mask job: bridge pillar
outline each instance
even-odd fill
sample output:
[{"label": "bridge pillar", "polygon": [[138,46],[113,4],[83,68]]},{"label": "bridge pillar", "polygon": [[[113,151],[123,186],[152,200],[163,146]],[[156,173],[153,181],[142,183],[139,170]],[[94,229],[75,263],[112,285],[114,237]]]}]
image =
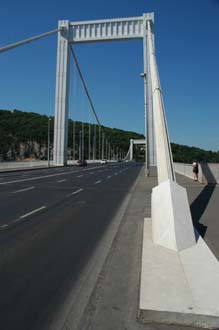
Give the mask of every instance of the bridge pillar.
[{"label": "bridge pillar", "polygon": [[157,157],[158,186],[154,187],[152,193],[152,221],[153,241],[165,247],[176,251],[180,251],[196,244],[196,242],[190,210],[187,196],[186,189],[180,186],[176,183],[175,174],[173,167],[172,155],[168,133],[167,124],[164,111],[163,100],[155,54],[153,38],[151,31],[151,26],[152,22],[148,21],[147,23],[148,33],[148,42],[149,62],[151,74],[154,119],[155,137]]},{"label": "bridge pillar", "polygon": [[147,23],[147,18],[148,20],[147,14],[144,14],[144,33],[143,40],[144,62],[144,88],[145,110],[145,131],[146,143],[145,148],[146,156],[145,154],[146,164],[146,176],[150,174],[150,166],[155,166],[156,164],[155,138],[154,133],[154,127],[153,110],[152,89],[151,76],[151,72],[149,62],[148,40]]},{"label": "bridge pillar", "polygon": [[130,142],[130,159],[132,162],[133,158],[133,139],[131,139]]},{"label": "bridge pillar", "polygon": [[70,51],[68,46],[69,44],[69,21],[59,21],[59,29],[61,29],[58,34],[57,57],[56,82],[55,108],[54,136],[54,164],[57,165],[63,166],[67,164],[67,147],[68,125],[68,115],[69,93],[69,63]]}]

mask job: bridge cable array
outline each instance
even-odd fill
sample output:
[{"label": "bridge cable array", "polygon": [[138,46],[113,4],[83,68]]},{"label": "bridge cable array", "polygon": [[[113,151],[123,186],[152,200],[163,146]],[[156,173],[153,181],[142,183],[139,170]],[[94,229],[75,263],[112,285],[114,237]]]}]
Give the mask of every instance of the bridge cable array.
[{"label": "bridge cable array", "polygon": [[[73,59],[81,80],[83,87],[88,99],[91,110],[97,122],[99,130],[98,131],[98,150],[99,158],[104,158],[105,154],[107,159],[118,159],[125,158],[125,155],[123,151],[116,146],[117,153],[115,155],[115,147],[108,141],[107,137],[106,132],[101,124],[96,112],[91,98],[89,93],[84,79],[75,53],[73,49],[72,45],[70,45],[70,49]],[[32,42],[46,37],[61,31],[63,29],[61,28],[55,29],[38,35],[33,37],[28,38],[18,42],[11,44],[5,46],[0,48],[0,53],[4,52]],[[73,143],[73,159],[75,159],[75,144],[76,128],[76,124],[73,120],[73,131],[72,135]],[[93,149],[93,159],[96,159],[96,136],[97,134],[96,129],[96,125],[94,126]],[[88,156],[90,160],[91,148],[91,126],[89,122],[89,148]],[[81,148],[81,152],[83,147],[82,146],[84,142],[82,140]],[[82,129],[84,136],[84,123]],[[102,132],[102,140],[101,137],[101,130]],[[101,146],[101,140],[102,142],[102,149]]]},{"label": "bridge cable array", "polygon": [[[100,120],[95,109],[90,95],[84,78],[76,55],[72,45],[70,45],[70,50],[73,60],[81,81],[90,106],[90,108],[95,118],[98,125],[98,150],[97,147],[97,129],[96,125],[94,126],[93,145],[93,160],[97,158],[96,153],[97,149],[99,158],[118,159],[124,158],[124,152],[117,147],[116,148],[116,155],[115,152],[115,147],[112,147],[109,141],[108,141],[106,132],[101,124]],[[91,143],[91,136],[90,138],[91,130],[91,126],[89,122],[88,133],[89,134],[88,141],[88,159],[90,159]],[[84,148],[83,147],[84,140],[81,141],[81,137],[79,137],[79,145],[81,145],[81,149],[79,146],[79,151]],[[82,135],[84,138],[84,126],[82,123]],[[79,152],[79,157],[83,158],[85,154]],[[75,152],[72,153],[75,155]],[[75,78],[74,81],[75,84]],[[75,147],[75,141],[74,144]],[[101,137],[102,134],[102,139]]]}]

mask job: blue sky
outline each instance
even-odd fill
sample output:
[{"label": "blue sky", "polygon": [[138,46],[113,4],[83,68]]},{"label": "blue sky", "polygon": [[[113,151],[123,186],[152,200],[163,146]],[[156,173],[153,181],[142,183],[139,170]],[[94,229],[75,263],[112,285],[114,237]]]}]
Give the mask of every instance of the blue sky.
[{"label": "blue sky", "polygon": [[[28,1],[9,1],[1,2],[0,21],[0,46],[8,44],[56,28],[59,19],[68,19],[72,21],[119,17],[140,16],[145,12],[155,12],[155,35],[157,59],[163,92],[170,137],[172,142],[219,151],[219,0],[142,0],[130,1],[117,0],[105,1],[95,0],[71,1],[67,0],[57,1],[48,0]],[[75,49],[78,59],[94,104],[103,125],[144,133],[143,82],[139,75],[143,71],[142,42],[136,41],[124,42],[103,43],[76,45]],[[50,115],[54,114],[55,79],[56,61],[56,35],[47,38],[0,55],[0,109],[18,109]],[[71,67],[71,87],[69,117],[79,120],[92,120],[89,114],[87,101],[82,91],[79,79],[74,77],[74,68]],[[72,81],[76,81],[76,88]]]}]

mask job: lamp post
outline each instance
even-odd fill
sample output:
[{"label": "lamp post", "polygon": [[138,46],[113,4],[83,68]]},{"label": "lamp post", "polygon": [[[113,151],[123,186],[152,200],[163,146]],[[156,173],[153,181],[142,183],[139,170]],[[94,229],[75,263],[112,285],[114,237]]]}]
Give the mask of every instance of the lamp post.
[{"label": "lamp post", "polygon": [[102,133],[102,159],[104,159],[104,133]]},{"label": "lamp post", "polygon": [[90,161],[91,157],[91,126],[89,122],[89,133],[88,148],[88,158]]},{"label": "lamp post", "polygon": [[148,100],[147,80],[147,76],[146,72],[142,73],[140,75],[141,78],[144,78],[144,102],[145,120],[145,154],[145,176],[148,177],[149,173],[148,155],[148,143],[147,139],[148,135],[148,120],[146,119],[147,113],[146,115],[147,110]]},{"label": "lamp post", "polygon": [[79,160],[82,160],[82,132],[80,129],[79,136]]},{"label": "lamp post", "polygon": [[50,166],[50,123],[51,119],[49,116],[48,121],[48,133],[47,131],[48,138],[47,153],[48,167]]},{"label": "lamp post", "polygon": [[76,126],[75,128],[76,124],[74,120],[73,123],[73,157],[72,157],[74,161],[75,159],[75,145],[76,147],[75,138],[75,130]]}]

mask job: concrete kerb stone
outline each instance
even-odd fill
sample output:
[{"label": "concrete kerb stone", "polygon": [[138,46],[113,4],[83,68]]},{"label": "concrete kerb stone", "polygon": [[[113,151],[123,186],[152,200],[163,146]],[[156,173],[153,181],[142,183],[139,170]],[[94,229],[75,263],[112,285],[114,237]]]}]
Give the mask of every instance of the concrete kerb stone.
[{"label": "concrete kerb stone", "polygon": [[139,318],[142,322],[147,323],[156,322],[154,323],[174,324],[212,329],[219,329],[219,263],[206,244],[203,239],[199,236],[197,244],[179,252],[164,248],[152,242],[152,228],[151,219],[146,218],[144,224],[142,264],[140,290],[140,295]]}]

